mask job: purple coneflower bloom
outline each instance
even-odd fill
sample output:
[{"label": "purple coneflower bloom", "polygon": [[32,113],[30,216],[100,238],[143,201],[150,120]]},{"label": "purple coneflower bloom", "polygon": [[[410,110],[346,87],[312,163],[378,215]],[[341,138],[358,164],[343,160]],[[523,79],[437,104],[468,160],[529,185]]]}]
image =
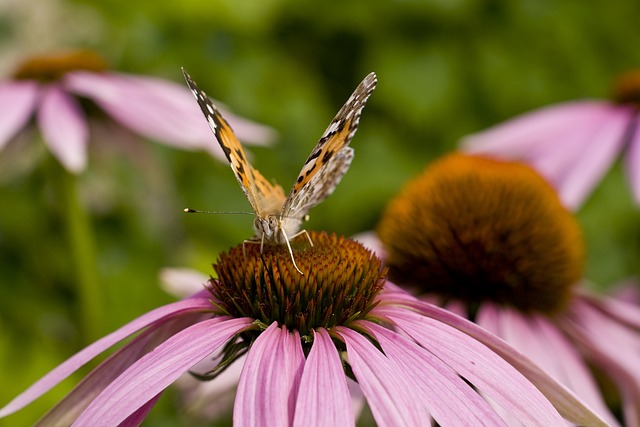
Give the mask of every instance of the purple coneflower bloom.
[{"label": "purple coneflower bloom", "polygon": [[261,254],[259,245],[240,245],[221,255],[214,267],[218,278],[209,280],[205,289],[189,298],[151,311],[73,356],[0,410],[3,417],[27,405],[102,351],[138,331],[138,335],[97,367],[57,406],[40,421],[44,424],[74,422],[78,425],[106,426],[139,424],[168,385],[212,355],[217,355],[217,367],[207,372],[194,372],[199,378],[212,378],[240,358],[244,358],[234,403],[234,426],[273,426],[356,425],[346,378],[356,380],[379,426],[428,425],[431,416],[441,425],[505,425],[497,410],[483,397],[489,398],[507,414],[527,425],[563,425],[563,418],[585,425],[606,425],[569,392],[517,352],[466,319],[417,300],[385,280],[386,269],[382,269],[380,260],[358,243],[332,235],[311,232],[313,248],[304,239],[292,242],[296,261],[305,274],[298,274],[285,247],[267,246]]},{"label": "purple coneflower bloom", "polygon": [[[86,167],[87,155],[86,150],[89,134],[87,115],[81,100],[87,98],[118,123],[139,134],[182,149],[205,149],[221,159],[223,155],[217,144],[211,144],[210,132],[188,89],[174,82],[107,71],[107,65],[103,58],[91,51],[76,51],[62,54],[33,57],[27,60],[20,66],[11,79],[0,82],[0,150],[26,126],[34,112],[45,143],[51,152],[67,170],[78,174]],[[240,139],[256,143],[269,141],[274,133],[266,127],[224,112]]]},{"label": "purple coneflower bloom", "polygon": [[[640,308],[615,299],[593,296],[577,287],[582,280],[584,245],[578,223],[563,206],[553,188],[528,165],[456,153],[437,161],[409,183],[389,205],[377,229],[383,249],[382,255],[389,270],[390,279],[428,300],[470,319],[505,340],[574,392],[610,424],[617,424],[603,397],[603,393],[590,369],[594,368],[601,376],[615,383],[614,389],[619,395],[626,425],[639,426],[640,420]],[[381,244],[368,235],[372,248]]]},{"label": "purple coneflower bloom", "polygon": [[562,201],[571,209],[578,209],[597,185],[619,155],[624,152],[627,173],[635,201],[640,205],[640,130],[637,125],[638,109],[640,102],[640,73],[636,71],[622,76],[616,85],[615,101],[590,100],[567,102],[547,107],[524,114],[511,120],[465,138],[462,145],[464,151],[475,154],[488,154],[499,158],[523,161],[533,166],[548,179],[557,190]]}]

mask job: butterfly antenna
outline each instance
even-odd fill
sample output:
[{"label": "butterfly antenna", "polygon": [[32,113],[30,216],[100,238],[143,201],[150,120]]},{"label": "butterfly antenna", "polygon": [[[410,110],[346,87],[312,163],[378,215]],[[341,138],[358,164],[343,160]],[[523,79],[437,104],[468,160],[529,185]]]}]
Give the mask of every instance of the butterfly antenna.
[{"label": "butterfly antenna", "polygon": [[239,214],[250,215],[254,215],[254,213],[241,211],[215,211],[197,210],[189,208],[185,208],[184,207],[183,212],[188,213],[194,213],[215,214]]}]

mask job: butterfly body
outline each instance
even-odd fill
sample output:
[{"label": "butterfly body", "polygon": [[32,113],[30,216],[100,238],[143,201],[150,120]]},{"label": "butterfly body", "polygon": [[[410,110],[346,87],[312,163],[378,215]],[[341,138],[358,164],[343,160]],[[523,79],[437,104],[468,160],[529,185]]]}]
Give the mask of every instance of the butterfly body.
[{"label": "butterfly body", "polygon": [[372,72],[362,81],[329,125],[304,164],[288,196],[279,185],[270,182],[248,162],[246,154],[229,125],[206,95],[183,69],[185,78],[226,157],[239,183],[256,215],[253,226],[255,235],[252,240],[262,243],[286,244],[296,267],[289,241],[301,233],[300,228],[310,209],[320,203],[333,192],[350,165],[354,154],[353,149],[348,146],[357,129],[361,112],[377,83],[376,75]]}]

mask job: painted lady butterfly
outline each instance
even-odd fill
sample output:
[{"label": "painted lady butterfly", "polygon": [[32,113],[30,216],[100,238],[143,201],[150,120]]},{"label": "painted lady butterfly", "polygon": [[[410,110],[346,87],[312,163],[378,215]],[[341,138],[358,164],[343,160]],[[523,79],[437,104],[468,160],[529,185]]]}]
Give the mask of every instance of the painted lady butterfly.
[{"label": "painted lady butterfly", "polygon": [[377,83],[375,72],[367,75],[334,118],[310,154],[298,176],[289,195],[285,197],[282,187],[271,183],[257,170],[251,166],[241,145],[229,125],[212,103],[206,93],[200,89],[183,68],[184,76],[226,157],[237,179],[256,215],[253,226],[255,234],[253,242],[260,240],[261,251],[265,241],[280,244],[286,244],[296,269],[302,274],[295,262],[289,241],[307,231],[299,232],[302,222],[308,217],[307,212],[330,195],[350,166],[354,153],[352,148],[348,146],[357,129],[361,112]]}]

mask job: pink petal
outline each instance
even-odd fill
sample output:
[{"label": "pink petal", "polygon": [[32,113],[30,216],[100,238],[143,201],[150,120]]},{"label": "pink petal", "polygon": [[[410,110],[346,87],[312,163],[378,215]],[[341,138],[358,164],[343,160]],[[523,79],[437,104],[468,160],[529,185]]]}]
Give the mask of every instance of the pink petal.
[{"label": "pink petal", "polygon": [[442,360],[404,337],[380,326],[369,322],[362,322],[366,329],[373,333],[387,356],[396,362],[401,369],[416,383],[422,392],[414,397],[423,401],[433,418],[442,426],[478,425],[496,426],[505,424],[481,396],[459,377],[457,373]]},{"label": "pink petal", "polygon": [[632,426],[640,426],[640,367],[638,360],[638,354],[640,354],[640,336],[636,330],[632,330],[606,316],[598,310],[580,300],[575,300],[570,308],[570,315],[563,317],[561,324],[563,328],[572,338],[586,356],[597,366],[612,377],[617,384],[623,401],[625,425]]},{"label": "pink petal", "polygon": [[34,109],[38,95],[38,83],[30,81],[10,81],[0,84],[0,150],[4,147],[26,123],[30,117]]},{"label": "pink petal", "polygon": [[86,166],[87,153],[88,127],[85,116],[76,100],[57,86],[52,85],[43,89],[42,98],[38,112],[38,122],[45,141],[52,153],[62,164],[68,170],[75,173],[81,172]]},{"label": "pink petal", "polygon": [[162,268],[160,274],[161,288],[171,295],[178,297],[185,297],[201,290],[208,283],[210,276],[193,269],[185,268]]},{"label": "pink petal", "polygon": [[[547,319],[540,316],[523,316],[513,310],[504,309],[500,317],[502,336],[509,344],[529,357],[554,378],[571,389],[612,426],[619,425],[607,407],[597,386],[588,368],[571,343],[559,332],[558,328],[549,323]],[[553,348],[554,352],[549,352],[549,348]]]},{"label": "pink petal", "polygon": [[236,334],[251,324],[251,320],[247,318],[229,319],[219,317],[203,321],[179,332],[155,348],[153,352],[148,353],[132,365],[105,389],[87,408],[73,425],[110,426],[117,425],[133,414],[195,364],[206,357]]},{"label": "pink petal", "polygon": [[579,207],[593,189],[602,179],[623,147],[625,130],[630,120],[629,110],[611,107],[605,116],[606,120],[589,137],[583,141],[583,149],[573,161],[573,166],[569,168],[559,184],[559,196],[568,206],[575,209]]},{"label": "pink petal", "polygon": [[325,426],[329,427],[338,426],[355,426],[355,419],[351,403],[352,401],[339,354],[328,333],[325,329],[320,329],[315,332],[313,344],[305,365],[301,380],[293,426],[298,427]]},{"label": "pink petal", "polygon": [[[553,404],[566,419],[580,425],[606,425],[606,423],[585,406],[574,394],[551,378],[534,363],[525,356],[509,346],[505,342],[471,322],[436,306],[418,301],[405,293],[396,291],[383,293],[384,301],[371,312],[376,315],[384,315],[381,310],[388,310],[389,306],[399,305],[407,307],[429,317],[453,327],[476,339],[485,345],[514,367],[538,388]],[[384,290],[397,288],[388,282]],[[396,310],[399,314],[405,311]]]},{"label": "pink petal", "polygon": [[547,399],[513,367],[478,341],[459,331],[435,320],[410,312],[389,316],[399,327],[425,348],[439,357],[480,390],[525,424],[538,425],[562,425],[562,419]]},{"label": "pink petal", "polygon": [[141,407],[131,415],[125,420],[119,424],[119,427],[136,427],[142,424],[148,414],[155,405],[161,396],[162,393],[161,392]]},{"label": "pink petal", "polygon": [[555,140],[554,135],[567,130],[577,129],[610,108],[610,103],[599,101],[579,101],[564,103],[543,108],[526,113],[478,133],[465,137],[462,142],[462,149],[473,154],[490,154],[505,158],[525,160],[538,152],[543,147],[553,149],[553,144],[548,144],[548,140]]},{"label": "pink petal", "polygon": [[297,332],[291,333],[281,328],[274,322],[256,339],[248,353],[246,362],[239,383],[234,406],[234,426],[290,426],[293,420],[296,400],[304,364],[304,355],[300,342],[300,338]]},{"label": "pink petal", "polygon": [[[68,88],[78,94],[90,98],[115,119],[127,127],[143,135],[183,149],[204,148],[216,153],[216,156],[222,158],[223,154],[192,95],[186,86],[163,80],[112,73],[101,73],[75,72],[69,73],[65,82]],[[241,121],[234,123],[235,117],[228,117],[230,123],[239,139],[249,138],[264,142],[271,137],[268,128],[253,124],[246,126],[247,122]]]},{"label": "pink petal", "polygon": [[590,305],[581,301],[577,301],[571,306],[572,318],[573,337],[582,336],[586,343],[592,350],[600,352],[625,369],[628,374],[634,377],[640,388],[640,363],[638,363],[638,354],[640,354],[640,333],[636,330],[628,327],[624,324],[605,315]]},{"label": "pink petal", "polygon": [[347,349],[348,361],[365,396],[378,426],[423,425],[428,425],[429,415],[426,409],[416,397],[416,387],[410,387],[411,383],[396,363],[389,359],[361,334],[348,328],[336,326],[335,331],[344,339]]},{"label": "pink petal", "polygon": [[573,209],[578,208],[607,171],[622,148],[624,132],[631,118],[632,110],[626,107],[620,107],[605,102],[591,101],[580,101],[548,107],[525,114],[488,130],[466,138],[464,142],[466,151],[478,154],[490,154],[501,158],[524,161],[532,165],[558,189],[560,197],[567,206]]},{"label": "pink petal", "polygon": [[640,126],[636,126],[635,132],[631,137],[631,139],[626,156],[626,168],[634,199],[637,204],[640,204]]},{"label": "pink petal", "polygon": [[[632,328],[640,330],[640,308],[636,303],[616,298],[602,297],[598,299],[593,299],[590,301],[591,305],[606,312],[611,317],[623,323]],[[638,288],[630,289],[628,292],[633,291],[633,294],[630,293],[625,297],[630,298],[638,298]]]},{"label": "pink petal", "polygon": [[640,284],[636,278],[630,278],[622,281],[614,285],[609,292],[610,295],[617,300],[636,306],[640,306]]},{"label": "pink petal", "polygon": [[158,321],[183,313],[202,311],[210,311],[212,307],[207,296],[181,301],[161,307],[143,315],[112,333],[95,342],[68,359],[50,372],[6,405],[0,411],[0,417],[6,416],[22,408],[49,390],[96,356],[116,343],[130,335]]},{"label": "pink petal", "polygon": [[173,318],[165,320],[158,324],[151,325],[124,346],[119,349],[93,370],[69,393],[38,421],[39,425],[45,426],[52,425],[71,425],[91,402],[112,382],[131,365],[173,335],[191,325],[211,318],[211,313],[197,313],[182,314]]}]

